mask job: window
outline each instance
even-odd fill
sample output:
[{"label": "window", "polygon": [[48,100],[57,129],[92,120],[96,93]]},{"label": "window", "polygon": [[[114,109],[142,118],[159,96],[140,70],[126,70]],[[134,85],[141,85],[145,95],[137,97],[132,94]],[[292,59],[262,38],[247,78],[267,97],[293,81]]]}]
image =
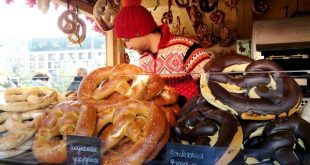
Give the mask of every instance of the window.
[{"label": "window", "polygon": [[[60,92],[64,92],[67,87],[76,73],[76,69],[82,65],[87,67],[88,71],[105,65],[106,39],[105,35],[94,31],[93,29],[93,22],[86,20],[86,18],[83,14],[79,14],[79,18],[85,21],[87,27],[86,38],[81,45],[74,45],[67,39],[67,35],[61,32],[57,25],[58,17],[66,10],[66,6],[59,5],[57,9],[55,9],[54,3],[51,3],[48,12],[44,14],[35,6],[32,8],[26,5],[25,1],[17,0],[10,4],[6,4],[5,1],[0,1],[0,19],[1,23],[0,38],[0,48],[1,58],[5,59],[0,66],[0,70],[4,70],[8,72],[9,76],[21,75],[25,77],[18,77],[26,81],[19,83],[22,85],[29,85],[32,72],[42,69],[51,74],[52,79],[56,81],[51,83],[53,87]],[[103,52],[102,56],[98,58],[93,54],[88,52],[99,52],[97,51]],[[15,65],[15,69],[11,67]]]}]

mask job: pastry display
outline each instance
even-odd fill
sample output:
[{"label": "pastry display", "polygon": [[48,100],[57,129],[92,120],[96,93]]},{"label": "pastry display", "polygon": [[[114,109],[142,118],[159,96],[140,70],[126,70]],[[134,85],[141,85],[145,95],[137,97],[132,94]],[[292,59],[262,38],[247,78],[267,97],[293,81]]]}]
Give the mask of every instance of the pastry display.
[{"label": "pastry display", "polygon": [[58,95],[56,91],[53,89],[46,87],[33,87],[29,88],[10,88],[4,91],[4,93],[5,103],[0,103],[0,110],[6,111],[17,112],[27,111],[46,107],[58,99]]},{"label": "pastry display", "polygon": [[201,73],[201,95],[196,96],[186,102],[182,109],[178,104],[179,95],[174,88],[167,86],[164,80],[160,75],[144,72],[138,67],[130,64],[102,67],[94,70],[82,79],[78,92],[69,91],[63,96],[53,89],[46,87],[16,88],[10,88],[4,91],[3,96],[4,101],[0,105],[0,140],[6,142],[0,144],[0,158],[12,157],[25,152],[31,151],[35,159],[41,163],[54,164],[63,164],[67,158],[67,135],[88,136],[96,136],[100,138],[101,148],[101,164],[145,164],[155,159],[169,141],[186,145],[200,145],[225,149],[221,152],[216,152],[213,164],[227,164],[237,162],[241,164],[266,163],[277,162],[281,164],[306,164],[310,161],[307,157],[310,153],[310,135],[307,131],[310,127],[309,123],[296,115],[302,96],[299,86],[292,78],[273,62],[266,60],[254,60],[248,57],[234,54],[228,54],[214,57],[204,67],[205,73]]},{"label": "pastry display", "polygon": [[3,92],[3,96],[4,102],[0,104],[0,123],[0,139],[4,142],[0,144],[0,158],[5,158],[15,156],[24,152],[27,150],[31,149],[32,139],[33,136],[37,131],[42,121],[45,117],[46,112],[53,108],[58,102],[61,97],[57,93],[56,91],[50,88],[44,87],[30,87],[28,88],[8,88]]}]

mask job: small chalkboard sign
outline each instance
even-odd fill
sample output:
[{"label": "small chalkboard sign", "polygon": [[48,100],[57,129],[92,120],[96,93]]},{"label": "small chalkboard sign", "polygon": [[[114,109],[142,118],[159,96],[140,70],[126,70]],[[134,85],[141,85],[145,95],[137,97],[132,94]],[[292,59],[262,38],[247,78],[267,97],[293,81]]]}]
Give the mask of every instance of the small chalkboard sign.
[{"label": "small chalkboard sign", "polygon": [[100,164],[100,155],[101,157],[100,150],[101,145],[100,141],[100,138],[96,137],[75,136],[69,135],[71,136],[67,136],[67,159],[66,164],[71,165],[96,165]]},{"label": "small chalkboard sign", "polygon": [[175,143],[168,143],[166,146],[165,160],[165,164],[176,165],[199,165],[203,164],[204,165],[215,164],[218,158],[225,152],[225,148],[217,148],[205,146],[197,145],[187,145]]}]

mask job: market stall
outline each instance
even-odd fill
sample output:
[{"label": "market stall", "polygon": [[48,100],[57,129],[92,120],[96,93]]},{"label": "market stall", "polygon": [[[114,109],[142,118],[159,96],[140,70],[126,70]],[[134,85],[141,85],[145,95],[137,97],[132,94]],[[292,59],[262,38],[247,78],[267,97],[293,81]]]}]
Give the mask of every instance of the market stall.
[{"label": "market stall", "polygon": [[[57,26],[72,44],[82,45],[85,38],[85,23],[79,17],[79,11],[92,17],[97,30],[104,32],[107,36],[107,66],[98,67],[87,74],[82,80],[77,91],[60,92],[53,88],[44,86],[8,87],[1,89],[0,116],[0,164],[151,164],[191,165],[198,164],[300,164],[305,165],[310,164],[310,115],[310,92],[309,84],[310,70],[307,64],[310,58],[310,17],[306,11],[310,9],[310,3],[297,0],[296,11],[290,10],[295,4],[290,1],[280,1],[286,8],[283,16],[275,6],[279,5],[280,0],[271,2],[263,0],[247,1],[210,0],[190,1],[183,0],[143,1],[138,6],[132,1],[102,0],[94,1],[38,0],[28,2],[36,5],[44,12],[48,12],[50,2],[64,5],[68,8],[59,17]],[[129,38],[119,36],[130,36],[131,32],[114,30],[126,24],[118,19],[114,20],[123,8],[135,7],[136,17],[144,11],[144,6],[150,12],[158,25],[162,23],[171,30],[172,34],[160,38],[169,38],[165,46],[161,45],[160,50],[142,62],[146,65],[139,67],[130,63],[130,59],[125,52],[125,47],[130,47],[129,41],[141,36],[137,33],[135,37]],[[185,56],[181,61],[171,57],[172,52],[174,57]],[[244,14],[249,8],[252,14]],[[278,36],[287,31],[287,36]],[[247,43],[248,51],[242,43]],[[301,26],[294,27],[293,23]],[[185,50],[183,55],[180,50]]]}]

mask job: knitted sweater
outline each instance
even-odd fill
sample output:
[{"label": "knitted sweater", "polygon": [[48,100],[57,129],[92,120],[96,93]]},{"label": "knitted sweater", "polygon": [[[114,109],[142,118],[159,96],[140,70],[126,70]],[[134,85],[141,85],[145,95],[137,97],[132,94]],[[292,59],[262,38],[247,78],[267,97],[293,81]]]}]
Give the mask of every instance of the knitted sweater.
[{"label": "knitted sweater", "polygon": [[140,67],[145,71],[154,73],[159,74],[164,78],[167,85],[175,88],[178,93],[184,96],[189,99],[199,93],[199,82],[200,74],[204,66],[213,54],[209,51],[201,47],[195,40],[184,37],[172,35],[169,31],[169,27],[166,25],[161,25],[162,32],[162,36],[159,44],[157,53],[155,54],[148,52],[145,53],[140,57],[139,62]]}]

